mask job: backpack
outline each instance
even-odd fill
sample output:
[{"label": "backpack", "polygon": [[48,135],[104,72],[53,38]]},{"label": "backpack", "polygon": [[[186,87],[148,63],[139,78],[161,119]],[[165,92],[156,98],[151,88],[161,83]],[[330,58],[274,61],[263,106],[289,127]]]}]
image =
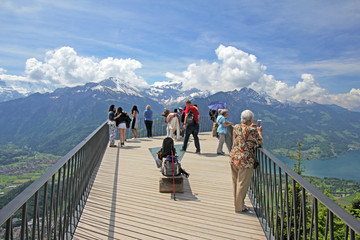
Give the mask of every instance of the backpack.
[{"label": "backpack", "polygon": [[126,119],[125,124],[126,122],[126,128],[130,128],[131,119],[126,113]]},{"label": "backpack", "polygon": [[172,138],[170,137],[166,137],[163,141],[161,151],[162,155],[162,159],[163,157],[167,157],[169,155],[171,156],[173,152],[173,156],[174,154],[175,156],[176,152],[174,145],[174,142]]},{"label": "backpack", "polygon": [[196,121],[195,122],[195,117],[194,113],[190,107],[189,105],[189,111],[188,115],[186,119],[186,124],[191,125],[195,125]]},{"label": "backpack", "polygon": [[[163,161],[162,172],[163,175],[166,176],[173,176],[173,172],[175,177],[181,174],[181,165],[179,161],[178,160],[177,156],[173,155],[167,155],[165,161]],[[174,163],[174,167],[173,165]]]}]

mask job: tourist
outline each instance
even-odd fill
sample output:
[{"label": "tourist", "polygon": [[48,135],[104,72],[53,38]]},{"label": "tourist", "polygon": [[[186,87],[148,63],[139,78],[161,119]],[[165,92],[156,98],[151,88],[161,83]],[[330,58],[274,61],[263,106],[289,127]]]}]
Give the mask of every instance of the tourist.
[{"label": "tourist", "polygon": [[210,119],[213,123],[212,134],[213,137],[217,137],[217,125],[216,121],[218,116],[218,111],[216,110],[210,109],[209,112]]},{"label": "tourist", "polygon": [[132,109],[130,114],[133,118],[131,128],[133,135],[136,140],[137,137],[138,121],[138,117],[139,113],[138,109],[136,105],[134,105]]},{"label": "tourist", "polygon": [[116,147],[115,143],[116,131],[115,113],[116,110],[115,105],[111,105],[109,109],[108,118],[108,122],[110,134],[109,135],[110,147]]},{"label": "tourist", "polygon": [[224,109],[219,113],[221,114],[217,117],[216,122],[218,124],[217,133],[219,134],[219,138],[217,150],[217,154],[220,155],[225,155],[225,153],[223,151],[223,145],[225,141],[225,136],[227,132],[227,127],[231,125],[233,125],[233,123],[227,121],[228,115],[228,110]]},{"label": "tourist", "polygon": [[241,213],[242,212],[247,212],[248,210],[244,204],[244,200],[249,187],[255,162],[256,162],[255,151],[255,147],[263,145],[262,131],[262,127],[256,127],[252,122],[254,115],[250,110],[246,110],[241,113],[241,124],[234,125],[233,134],[233,144],[232,148],[230,152],[230,162],[233,184],[234,202],[235,208],[235,212]]},{"label": "tourist", "polygon": [[196,153],[200,154],[200,144],[198,136],[199,128],[199,113],[197,109],[192,105],[190,100],[188,100],[184,103],[186,104],[186,108],[183,113],[185,115],[183,128],[185,129],[185,136],[183,144],[182,151],[186,151],[190,134],[192,134],[194,138],[194,142],[196,149]]},{"label": "tourist", "polygon": [[127,115],[120,106],[119,108],[118,106],[116,117],[116,124],[119,130],[119,135],[121,146],[124,146],[126,133],[126,125]]},{"label": "tourist", "polygon": [[147,131],[147,137],[150,138],[152,137],[152,129],[153,117],[153,113],[151,109],[151,106],[149,105],[147,105],[145,110],[144,113],[145,120],[145,124]]}]

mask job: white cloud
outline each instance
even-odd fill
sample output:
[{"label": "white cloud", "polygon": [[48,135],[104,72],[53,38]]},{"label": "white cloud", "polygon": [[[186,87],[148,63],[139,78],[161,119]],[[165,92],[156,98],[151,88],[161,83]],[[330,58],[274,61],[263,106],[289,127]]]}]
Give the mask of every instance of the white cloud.
[{"label": "white cloud", "polygon": [[[197,63],[189,64],[186,70],[180,74],[166,73],[167,78],[178,83],[182,82],[184,90],[195,88],[202,90],[207,90],[213,93],[220,91],[229,91],[246,87],[250,87],[257,91],[263,91],[281,101],[293,101],[297,102],[303,99],[329,104],[336,104],[349,109],[360,109],[360,89],[352,89],[349,93],[337,94],[331,94],[317,83],[312,74],[301,74],[302,80],[293,86],[289,86],[286,82],[276,80],[274,76],[266,74],[266,66],[262,65],[253,54],[249,54],[234,47],[221,45],[215,50],[218,60],[211,63],[202,60]],[[143,65],[135,59],[121,59],[109,57],[104,59],[98,59],[94,57],[79,56],[72,47],[62,47],[61,48],[47,51],[43,60],[31,58],[26,61],[24,76],[8,75],[5,69],[0,68],[0,79],[5,82],[7,86],[17,90],[24,94],[35,91],[42,92],[51,91],[60,87],[81,85],[90,82],[98,82],[110,77],[118,78],[136,87],[145,87],[149,86],[143,78],[134,72]]]},{"label": "white cloud", "polygon": [[43,62],[32,57],[26,61],[25,72],[25,76],[16,76],[4,74],[4,70],[0,72],[0,76],[2,80],[6,81],[8,86],[14,86],[18,85],[22,82],[32,82],[33,83],[32,91],[38,91],[42,92],[52,90],[56,88],[68,86],[71,87],[89,82],[98,82],[110,77],[115,77],[139,87],[144,87],[149,86],[143,78],[136,75],[135,70],[141,68],[142,64],[136,60],[128,58],[129,59],[108,58],[100,60],[94,57],[87,57],[79,56],[73,48],[69,47],[61,47],[61,48],[47,51]]},{"label": "white cloud", "polygon": [[213,93],[220,91],[229,91],[245,87],[250,87],[257,91],[263,91],[275,98],[281,101],[293,101],[297,102],[303,99],[315,101],[321,103],[332,104],[336,104],[349,109],[355,109],[360,107],[360,89],[352,89],[349,93],[339,94],[330,94],[327,90],[319,85],[311,74],[301,74],[302,80],[298,82],[295,86],[290,86],[286,83],[275,79],[274,76],[265,74],[266,67],[260,64],[257,60],[256,56],[249,54],[231,46],[227,47],[220,45],[215,52],[218,58],[218,62],[209,63],[202,61],[198,64],[190,64],[187,69],[182,74],[178,75],[169,72],[165,75],[171,80],[183,82],[184,89],[189,89],[194,87],[203,90],[208,90]]}]

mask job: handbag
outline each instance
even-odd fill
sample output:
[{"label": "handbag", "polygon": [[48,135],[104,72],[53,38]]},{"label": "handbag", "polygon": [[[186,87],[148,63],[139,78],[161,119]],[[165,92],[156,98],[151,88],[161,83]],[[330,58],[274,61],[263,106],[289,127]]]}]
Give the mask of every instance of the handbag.
[{"label": "handbag", "polygon": [[108,123],[106,123],[110,126],[112,126],[116,125],[116,122],[114,121],[108,120]]}]

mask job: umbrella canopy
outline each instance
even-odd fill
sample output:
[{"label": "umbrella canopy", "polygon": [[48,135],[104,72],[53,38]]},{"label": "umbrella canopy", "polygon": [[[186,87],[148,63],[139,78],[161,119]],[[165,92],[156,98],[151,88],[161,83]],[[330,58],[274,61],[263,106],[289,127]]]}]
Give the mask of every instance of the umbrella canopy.
[{"label": "umbrella canopy", "polygon": [[227,102],[216,101],[215,102],[211,102],[208,106],[209,109],[211,110],[215,110],[217,111],[219,109],[226,109],[227,104],[225,103]]}]

